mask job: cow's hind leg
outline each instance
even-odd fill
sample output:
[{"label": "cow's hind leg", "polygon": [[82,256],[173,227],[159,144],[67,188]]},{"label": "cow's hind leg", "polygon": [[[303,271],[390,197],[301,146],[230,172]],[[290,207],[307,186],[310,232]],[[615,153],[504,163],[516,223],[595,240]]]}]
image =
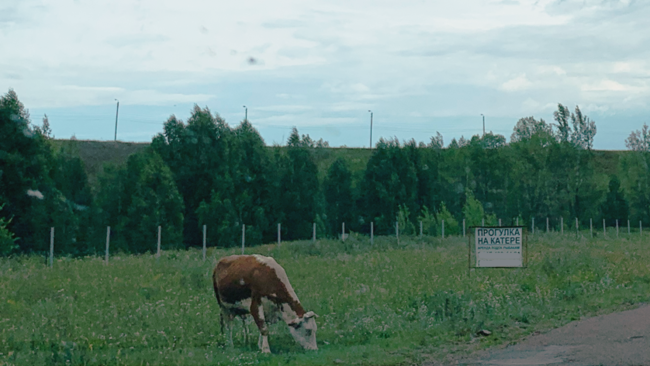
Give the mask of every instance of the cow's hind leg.
[{"label": "cow's hind leg", "polygon": [[245,316],[242,315],[241,317],[242,321],[244,338],[245,345],[247,346],[249,342],[249,330],[246,324],[246,320]]},{"label": "cow's hind leg", "polygon": [[251,303],[251,308],[250,306],[251,314],[260,332],[260,337],[258,341],[258,345],[262,353],[270,353],[270,348],[268,342],[268,328],[265,320],[263,308],[260,299],[254,297]]},{"label": "cow's hind leg", "polygon": [[225,326],[227,330],[227,345],[232,348],[234,348],[233,337],[232,338],[233,329],[233,325],[234,315],[224,309],[222,309],[222,320],[225,320]]}]

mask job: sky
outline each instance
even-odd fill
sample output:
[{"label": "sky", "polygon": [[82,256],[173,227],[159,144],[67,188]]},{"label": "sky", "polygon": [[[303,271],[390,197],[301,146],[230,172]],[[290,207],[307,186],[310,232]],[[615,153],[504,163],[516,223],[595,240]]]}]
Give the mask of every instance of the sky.
[{"label": "sky", "polygon": [[268,144],[285,144],[293,125],[303,134],[330,142],[330,146],[369,147],[371,109],[373,113],[373,143],[381,137],[427,142],[439,131],[445,142],[482,133],[484,114],[486,130],[508,137],[519,118],[533,116],[551,122],[558,103],[581,110],[596,123],[595,149],[624,150],[626,138],[650,119],[650,2],[629,0],[461,0],[457,1],[393,0],[272,0],[221,1],[121,0],[3,0],[0,4],[0,94],[13,88],[30,112],[34,125],[47,113],[55,137],[91,140],[114,140],[117,98],[119,105],[117,139],[123,141],[151,141],[172,114],[186,121],[195,103],[218,114],[234,127],[244,119],[246,104],[249,120]]}]

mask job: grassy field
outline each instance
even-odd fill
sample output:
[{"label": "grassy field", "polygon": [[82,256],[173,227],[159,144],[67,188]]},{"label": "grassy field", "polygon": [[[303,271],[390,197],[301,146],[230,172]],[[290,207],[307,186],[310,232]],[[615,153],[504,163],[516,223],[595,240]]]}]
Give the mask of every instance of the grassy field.
[{"label": "grassy field", "polygon": [[78,155],[84,164],[91,186],[97,186],[97,177],[103,170],[103,165],[108,164],[122,165],[125,164],[129,156],[148,147],[150,143],[144,143],[104,141],[76,140],[59,140],[53,140],[54,147],[59,148],[63,147],[72,148]]},{"label": "grassy field", "polygon": [[[273,355],[257,353],[257,330],[249,320],[252,341],[245,345],[240,321],[236,323],[235,349],[225,348],[225,339],[220,331],[218,306],[211,288],[210,273],[217,258],[240,250],[210,250],[209,260],[203,263],[199,250],[165,252],[158,261],[151,255],[116,255],[106,267],[100,258],[56,259],[53,268],[47,268],[43,257],[0,258],[0,365],[195,365],[260,364],[330,365],[335,364],[390,365],[444,361],[473,350],[514,341],[533,332],[557,327],[582,317],[623,309],[650,299],[650,255],[648,237],[640,238],[638,233],[630,237],[586,239],[568,235],[544,234],[529,238],[529,269],[483,269],[467,272],[467,241],[457,238],[402,239],[398,245],[394,238],[379,237],[371,248],[366,237],[351,236],[348,241],[295,242],[249,248],[247,252],[273,256],[284,267],[305,308],[317,312],[319,352],[304,351],[294,342],[284,324],[272,325],[269,340]],[[492,331],[492,336],[478,337],[475,333],[483,328]]]}]

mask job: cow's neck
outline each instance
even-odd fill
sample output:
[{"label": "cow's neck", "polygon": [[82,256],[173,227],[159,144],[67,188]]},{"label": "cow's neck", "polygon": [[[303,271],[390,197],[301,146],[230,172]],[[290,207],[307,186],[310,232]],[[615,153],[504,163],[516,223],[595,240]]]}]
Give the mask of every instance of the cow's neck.
[{"label": "cow's neck", "polygon": [[304,309],[300,303],[293,301],[289,301],[281,304],[280,309],[282,317],[286,324],[291,322],[297,318],[302,318],[305,313]]}]

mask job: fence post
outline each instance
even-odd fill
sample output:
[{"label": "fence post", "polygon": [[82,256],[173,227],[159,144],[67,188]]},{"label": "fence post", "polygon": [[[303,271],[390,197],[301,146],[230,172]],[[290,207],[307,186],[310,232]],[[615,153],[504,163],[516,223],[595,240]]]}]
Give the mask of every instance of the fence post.
[{"label": "fence post", "polygon": [[342,233],[341,240],[344,241],[345,241],[345,224],[346,223],[342,222]]},{"label": "fence post", "polygon": [[579,236],[579,226],[578,219],[576,216],[576,231],[578,238]]},{"label": "fence post", "polygon": [[242,255],[244,255],[245,245],[245,224],[242,224]]},{"label": "fence post", "polygon": [[206,255],[207,249],[206,242],[207,230],[207,226],[205,225],[203,225],[203,249],[202,247],[203,261],[207,260],[206,259]]},{"label": "fence post", "polygon": [[51,227],[50,238],[50,253],[49,264],[51,268],[53,265],[53,259],[54,241],[54,231],[55,233],[54,227]]},{"label": "fence post", "polygon": [[592,239],[593,237],[593,220],[594,219],[590,218],[590,235]]},{"label": "fence post", "polygon": [[603,221],[603,234],[606,235],[606,223],[604,218]]},{"label": "fence post", "polygon": [[110,226],[107,226],[106,244],[105,257],[105,264],[108,264],[109,260],[109,252],[110,234]]},{"label": "fence post", "polygon": [[482,218],[482,226],[485,226],[485,220],[486,219]]},{"label": "fence post", "polygon": [[561,217],[561,234],[563,234],[563,217]]},{"label": "fence post", "polygon": [[546,221],[546,226],[547,230],[546,232],[548,235],[549,231],[549,219],[547,216]]},{"label": "fence post", "polygon": [[315,244],[316,240],[316,223],[313,223],[313,241]]},{"label": "fence post", "polygon": [[444,239],[444,219],[440,222],[442,222],[442,239]]},{"label": "fence post", "polygon": [[640,219],[639,223],[640,231],[640,235],[642,235],[642,222]]},{"label": "fence post", "polygon": [[371,222],[370,227],[370,243],[372,247],[374,240],[374,222]]},{"label": "fence post", "polygon": [[397,243],[399,246],[399,222],[397,221],[395,222],[396,234]]},{"label": "fence post", "polygon": [[616,219],[616,235],[618,239],[619,236],[619,230],[618,219]]},{"label": "fence post", "polygon": [[516,221],[516,226],[519,226],[519,219],[517,216]]},{"label": "fence post", "polygon": [[467,236],[466,235],[466,219],[463,219],[463,237]]},{"label": "fence post", "polygon": [[423,235],[423,225],[422,221],[418,222],[420,223],[420,239],[422,239]]},{"label": "fence post", "polygon": [[627,224],[628,228],[628,235],[632,234],[631,233],[630,226],[630,221],[628,218],[627,222],[628,226]]},{"label": "fence post", "polygon": [[501,227],[502,225],[501,219],[499,217],[498,222],[498,226]]},{"label": "fence post", "polygon": [[159,224],[158,229],[158,233],[157,250],[157,258],[159,258],[161,254],[161,227]]},{"label": "fence post", "polygon": [[532,229],[532,233],[534,236],[535,230],[535,226],[534,221],[535,219],[536,218],[532,217],[532,221],[531,225]]},{"label": "fence post", "polygon": [[277,235],[278,247],[280,247],[281,243],[281,223],[278,223],[277,230]]}]

